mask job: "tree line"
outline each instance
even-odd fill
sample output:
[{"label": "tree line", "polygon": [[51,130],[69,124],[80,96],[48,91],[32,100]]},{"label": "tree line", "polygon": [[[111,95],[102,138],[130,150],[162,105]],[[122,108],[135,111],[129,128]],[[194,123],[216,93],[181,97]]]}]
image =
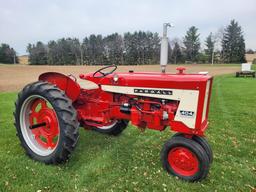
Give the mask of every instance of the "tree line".
[{"label": "tree line", "polygon": [[225,28],[214,33],[210,33],[206,38],[204,42],[205,49],[201,50],[200,34],[198,33],[198,29],[194,26],[190,27],[186,33],[185,37],[181,40],[175,38],[172,43],[173,44],[172,48],[170,52],[170,56],[169,61],[172,63],[218,63],[241,63],[246,62],[245,55],[246,51],[245,50],[245,42],[242,29],[240,25],[235,20],[231,20],[230,24]]},{"label": "tree line", "polygon": [[119,65],[138,64],[153,64],[159,62],[160,48],[160,36],[156,33],[139,31],[132,33],[128,32],[123,35],[116,33],[104,37],[101,35],[95,35],[93,34],[88,37],[85,37],[81,43],[77,38],[63,38],[56,41],[49,41],[46,45],[39,41],[35,44],[30,44],[26,47],[29,54],[29,60],[31,64],[68,65],[100,65],[115,64]]},{"label": "tree line", "polygon": [[[126,65],[155,64],[159,62],[160,52],[160,43],[161,39],[157,33],[140,31],[132,33],[128,32],[123,35],[116,33],[104,37],[101,35],[95,35],[93,34],[88,37],[85,37],[81,43],[77,38],[63,38],[56,41],[49,41],[46,45],[39,41],[35,44],[29,44],[27,48],[29,55],[29,60],[31,64],[67,65],[105,65],[109,64]],[[228,26],[222,31],[218,33],[210,33],[207,37],[204,43],[205,50],[202,47],[198,30],[195,26],[190,27],[182,39],[175,38],[169,42],[169,54],[168,63],[240,63],[245,62],[245,44],[242,30],[238,23],[233,19]],[[218,44],[220,44],[220,48],[218,48]]]},{"label": "tree line", "polygon": [[16,51],[11,47],[7,44],[4,44],[4,43],[0,45],[0,63],[8,64],[13,63],[18,63],[18,57],[17,59]]},{"label": "tree line", "polygon": [[[122,65],[130,65],[153,64],[159,63],[160,51],[160,45],[161,39],[158,33],[147,32],[143,31],[137,31],[132,33],[128,32],[123,34],[114,33],[106,36],[92,34],[81,41],[76,38],[63,38],[45,43],[39,41],[34,44],[28,44],[27,49],[30,64],[41,65],[47,64],[50,65],[107,65],[111,64]],[[176,64],[181,63],[241,63],[246,62],[245,57],[245,42],[242,29],[236,20],[232,20],[225,28],[214,33],[210,33],[205,40],[201,42],[199,30],[195,26],[191,26],[186,32],[185,37],[171,39],[169,42],[168,62]],[[13,61],[17,59],[15,50],[5,43],[0,48],[0,63],[13,63]],[[253,50],[248,50],[248,53],[253,53]]]}]

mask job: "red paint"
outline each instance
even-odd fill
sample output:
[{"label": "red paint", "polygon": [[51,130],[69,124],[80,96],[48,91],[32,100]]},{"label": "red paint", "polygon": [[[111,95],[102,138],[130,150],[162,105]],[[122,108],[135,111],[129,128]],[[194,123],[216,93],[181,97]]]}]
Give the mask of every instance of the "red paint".
[{"label": "red paint", "polygon": [[[57,73],[46,73],[41,75],[39,79],[55,84],[67,94],[73,101],[73,106],[77,109],[78,119],[83,126],[86,127],[94,125],[103,126],[114,120],[119,120],[124,119],[129,120],[132,124],[142,128],[148,128],[162,131],[169,125],[173,131],[180,132],[189,135],[198,135],[203,136],[208,124],[208,117],[209,105],[212,83],[212,77],[207,75],[195,74],[183,74],[184,68],[178,68],[180,74],[156,73],[114,73],[102,78],[97,78],[93,77],[93,73],[83,74],[79,76],[82,79],[91,81],[99,85],[98,89],[89,90],[80,88],[80,86],[74,80],[67,76]],[[106,92],[101,89],[101,85],[124,86],[135,87],[158,88],[174,89],[193,90],[199,90],[199,95],[195,128],[191,129],[181,122],[173,120],[174,118],[180,101],[170,101],[166,100],[163,104],[160,99],[121,94]],[[203,109],[206,86],[208,79],[211,82],[210,87],[209,97],[207,100],[206,120],[202,120]],[[131,104],[130,113],[124,113],[120,111],[120,107],[125,103]],[[114,83],[113,79],[114,75],[118,75],[118,81]],[[167,112],[168,119],[163,119],[163,112]]]},{"label": "red paint", "polygon": [[187,148],[183,147],[176,147],[172,149],[171,149],[168,155],[168,162],[171,168],[178,174],[184,176],[192,176],[196,174],[198,172],[199,168],[199,163],[198,159],[194,153]]},{"label": "red paint", "polygon": [[96,78],[92,77],[93,73],[89,73],[84,75],[83,79],[89,80],[95,82],[96,84],[109,85],[113,85],[113,78],[114,74],[118,74],[119,79],[117,83],[114,85],[121,86],[141,87],[156,88],[162,88],[183,89],[187,89],[198,90],[200,85],[210,79],[211,77],[207,75],[191,74],[185,74],[181,75],[164,73],[137,73],[133,72],[135,73],[116,73],[109,75],[104,78]]},{"label": "red paint", "polygon": [[53,72],[46,72],[48,73],[44,73],[39,76],[39,80],[46,81],[56,85],[57,86],[62,90],[63,90],[68,97],[73,101],[75,101],[79,95],[80,93],[80,88],[79,84],[76,83],[74,77],[72,80],[72,76],[67,76],[59,73]]},{"label": "red paint", "polygon": [[179,71],[178,72],[177,74],[184,74],[184,71],[187,69],[184,67],[179,67],[175,69]]},{"label": "red paint", "polygon": [[60,132],[58,123],[57,116],[54,110],[48,106],[46,100],[39,98],[37,100],[36,98],[31,106],[31,108],[29,118],[30,126],[41,123],[46,123],[46,125],[31,130],[35,138],[39,145],[46,149],[50,148],[52,149],[56,147],[57,143],[57,139],[56,139],[59,135]]}]

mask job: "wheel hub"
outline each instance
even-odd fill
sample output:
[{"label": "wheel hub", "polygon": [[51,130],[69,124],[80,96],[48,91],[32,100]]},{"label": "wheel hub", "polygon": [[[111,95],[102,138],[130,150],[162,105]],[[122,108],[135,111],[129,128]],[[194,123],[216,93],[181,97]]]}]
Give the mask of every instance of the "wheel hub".
[{"label": "wheel hub", "polygon": [[58,123],[57,116],[54,110],[48,106],[46,100],[39,98],[40,99],[35,99],[31,106],[30,111],[29,120],[30,126],[41,125],[43,125],[38,127],[31,130],[32,133],[34,138],[41,147],[48,149],[52,149],[56,147],[57,143],[57,138],[59,134],[59,127]]},{"label": "wheel hub", "polygon": [[193,152],[188,149],[184,147],[176,147],[169,152],[168,156],[168,160],[169,164],[174,171],[179,174],[185,176],[190,176],[195,175],[199,168],[199,162],[197,158]]}]

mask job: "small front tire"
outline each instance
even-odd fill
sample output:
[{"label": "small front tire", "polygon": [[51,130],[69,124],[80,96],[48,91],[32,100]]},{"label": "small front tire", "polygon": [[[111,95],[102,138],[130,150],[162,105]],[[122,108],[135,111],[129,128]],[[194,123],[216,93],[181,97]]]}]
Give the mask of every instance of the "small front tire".
[{"label": "small front tire", "polygon": [[178,177],[179,178],[191,182],[199,181],[205,178],[209,171],[210,162],[206,152],[205,151],[202,146],[195,141],[184,137],[173,137],[165,143],[161,152],[161,159],[163,167],[168,173]]},{"label": "small front tire", "polygon": [[[206,152],[209,159],[210,165],[213,161],[213,152],[210,145],[207,140],[203,137],[197,136],[198,135],[194,135],[192,136],[192,140],[193,140],[200,144]],[[174,137],[181,137],[185,138],[184,134],[180,133],[177,133],[172,136]]]},{"label": "small front tire", "polygon": [[198,136],[194,135],[192,138],[192,139],[201,145],[206,152],[209,159],[210,165],[213,161],[213,153],[211,147],[206,139],[203,137]]}]

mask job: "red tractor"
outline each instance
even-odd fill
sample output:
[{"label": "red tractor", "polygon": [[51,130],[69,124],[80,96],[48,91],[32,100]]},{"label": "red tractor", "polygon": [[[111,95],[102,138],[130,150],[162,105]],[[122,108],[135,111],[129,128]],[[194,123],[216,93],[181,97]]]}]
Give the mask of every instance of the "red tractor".
[{"label": "red tractor", "polygon": [[[39,81],[26,85],[19,94],[16,102],[15,121],[18,136],[28,156],[38,161],[48,164],[56,164],[64,162],[67,160],[77,144],[79,134],[78,129],[81,126],[87,129],[93,130],[111,135],[118,135],[127,127],[129,122],[141,129],[150,129],[162,131],[168,126],[177,133],[164,144],[161,154],[161,159],[164,169],[169,173],[187,181],[198,181],[204,179],[207,175],[213,158],[212,151],[207,141],[204,137],[204,133],[208,125],[208,114],[212,83],[213,78],[205,74],[184,74],[184,68],[178,68],[177,74],[157,73],[136,73],[132,71],[125,73],[116,73],[117,66],[107,66],[93,73],[81,74],[78,81],[73,75],[67,76],[59,73],[51,72],[40,74]],[[89,80],[94,86],[86,86]]]}]

